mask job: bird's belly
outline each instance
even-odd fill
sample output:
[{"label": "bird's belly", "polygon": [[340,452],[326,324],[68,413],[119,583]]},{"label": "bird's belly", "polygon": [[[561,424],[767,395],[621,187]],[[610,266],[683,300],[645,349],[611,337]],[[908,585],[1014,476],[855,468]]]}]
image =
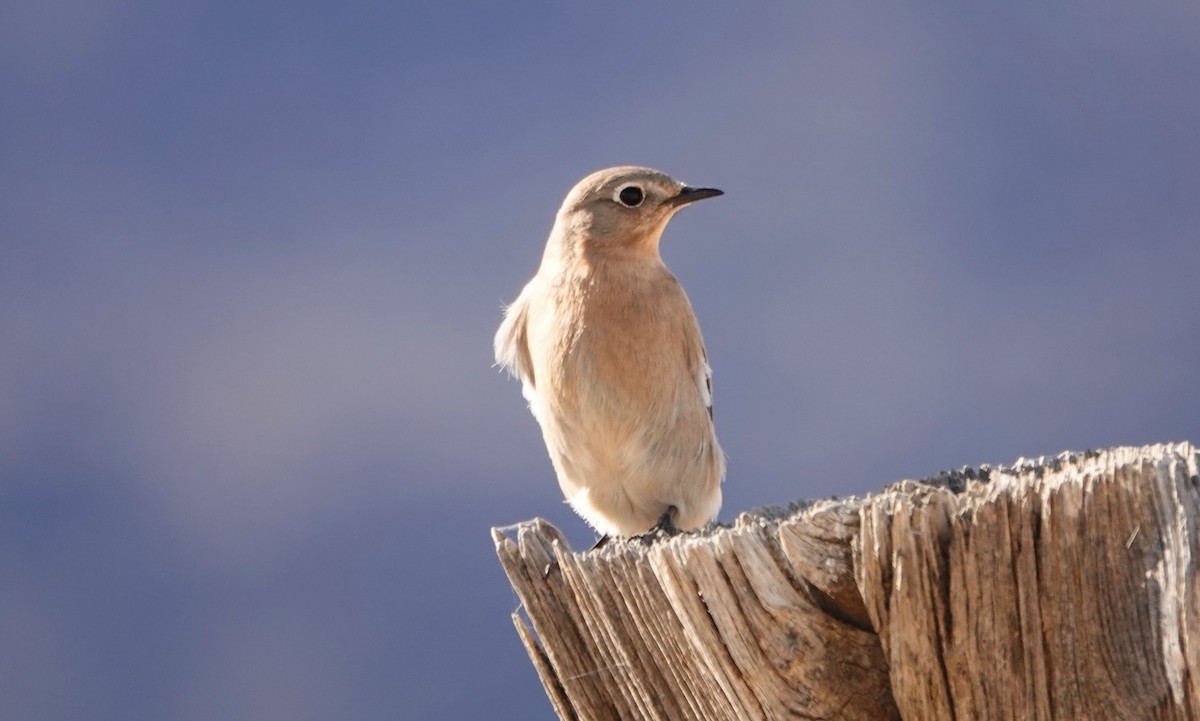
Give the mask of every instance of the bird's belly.
[{"label": "bird's belly", "polygon": [[[536,413],[565,498],[579,514],[604,533],[627,535],[647,531],[670,505],[679,508],[682,527],[697,527],[711,520],[719,506],[723,462],[704,409],[676,409],[650,403],[642,407],[618,407],[611,398],[592,398],[586,392],[577,396],[582,402],[568,405],[544,404]],[[705,415],[702,422],[681,423],[686,410]]]},{"label": "bird's belly", "polygon": [[582,517],[603,533],[628,535],[647,531],[670,505],[678,508],[677,524],[689,528],[702,526],[714,517],[720,504],[720,482],[725,470],[694,364],[682,345],[663,341],[683,334],[674,323],[650,315],[630,320],[617,331],[584,320],[554,325],[543,319],[532,326],[531,340],[537,388],[531,403],[565,498]]}]

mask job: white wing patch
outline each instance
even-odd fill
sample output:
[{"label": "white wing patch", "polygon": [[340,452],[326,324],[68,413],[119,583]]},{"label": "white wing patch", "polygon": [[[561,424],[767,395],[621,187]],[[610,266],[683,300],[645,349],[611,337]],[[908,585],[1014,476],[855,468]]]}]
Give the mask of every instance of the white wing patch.
[{"label": "white wing patch", "polygon": [[709,410],[710,418],[712,415],[713,395],[712,390],[712,370],[705,357],[700,364],[698,381],[700,392],[706,408]]},{"label": "white wing patch", "polygon": [[529,382],[522,382],[522,395],[527,402],[530,411],[537,420],[538,416],[536,406],[536,390],[533,384]]}]

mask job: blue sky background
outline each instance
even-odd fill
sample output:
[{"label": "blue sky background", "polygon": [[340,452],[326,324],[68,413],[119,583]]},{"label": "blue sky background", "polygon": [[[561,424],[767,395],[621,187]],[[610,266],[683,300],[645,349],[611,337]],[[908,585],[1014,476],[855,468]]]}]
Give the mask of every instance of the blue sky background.
[{"label": "blue sky background", "polygon": [[728,194],[682,213],[666,232],[662,252],[693,298],[715,369],[718,432],[730,459],[723,519],[763,503],[861,493],[954,466],[1109,445],[1200,439],[1200,6],[1193,2],[941,3],[646,4],[51,1],[6,3],[0,19],[0,717],[16,719],[383,719],[554,718],[508,620],[517,603],[494,559],[488,528],[545,515],[582,546],[592,535],[564,506],[520,389],[491,367],[491,340],[501,309],[534,271],[557,204],[577,178],[608,164],[643,163]]}]

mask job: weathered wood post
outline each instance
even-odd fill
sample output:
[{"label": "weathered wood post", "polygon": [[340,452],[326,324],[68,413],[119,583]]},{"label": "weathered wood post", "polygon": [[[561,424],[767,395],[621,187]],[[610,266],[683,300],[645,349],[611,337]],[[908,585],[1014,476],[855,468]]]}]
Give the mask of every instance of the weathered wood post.
[{"label": "weathered wood post", "polygon": [[734,525],[654,542],[617,542],[593,552],[573,553],[557,530],[539,519],[520,526],[514,540],[494,530],[497,552],[533,628],[516,612],[512,620],[561,719],[1046,719],[1200,719],[1200,599],[1195,572],[1200,543],[1200,453],[1188,443],[1019,460],[1011,466],[947,473],[920,482],[902,481],[875,495],[743,514]]}]

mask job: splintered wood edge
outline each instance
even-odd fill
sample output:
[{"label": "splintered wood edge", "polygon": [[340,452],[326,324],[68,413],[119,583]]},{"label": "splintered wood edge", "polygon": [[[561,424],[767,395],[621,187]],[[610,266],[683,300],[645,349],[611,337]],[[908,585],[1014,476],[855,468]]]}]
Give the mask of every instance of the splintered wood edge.
[{"label": "splintered wood edge", "polygon": [[[1035,483],[1043,496],[1075,483],[1081,487],[1059,499],[1078,511],[1084,482],[1100,469],[1147,468],[1182,462],[1185,468],[1174,468],[1195,486],[1200,456],[1189,442],[1061,454],[1017,461],[1009,465],[945,471],[925,479],[894,482],[878,494],[762,508],[739,515],[733,525],[719,525],[653,541],[615,539],[599,550],[573,551],[561,533],[542,518],[516,525],[516,541],[500,529],[492,529],[497,554],[533,626],[532,630],[514,613],[517,630],[560,718],[619,718],[622,713],[657,717],[641,697],[647,689],[630,690],[621,685],[620,662],[611,649],[594,648],[621,630],[610,627],[579,635],[589,622],[603,623],[605,609],[595,606],[596,619],[578,617],[579,610],[557,597],[566,591],[564,572],[577,584],[591,584],[590,574],[601,573],[636,582],[630,571],[653,566],[661,573],[673,573],[667,559],[709,554],[749,528],[774,536],[794,576],[788,579],[832,617],[878,634],[884,656],[892,662],[931,652],[943,659],[947,620],[938,613],[920,621],[921,630],[908,618],[900,638],[891,633],[890,616],[895,602],[929,612],[947,600],[922,596],[905,604],[896,592],[893,539],[916,538],[917,563],[936,577],[946,572],[942,548],[953,528],[962,528],[979,506],[1019,497],[1018,489]],[[1179,626],[1186,617],[1195,620],[1198,590],[1192,578],[1195,561],[1188,543],[1196,544],[1196,518],[1173,517],[1171,556],[1161,570],[1162,654],[1176,662],[1169,677],[1170,694],[1177,701],[1200,697],[1197,639]],[[908,679],[924,688],[918,709],[940,716],[951,713],[951,670],[943,665],[937,676]],[[725,698],[722,708],[737,708],[748,718],[764,714],[747,688],[736,685],[703,689]],[[572,669],[581,674],[607,668],[606,678],[573,685],[571,677],[561,673]],[[1040,684],[1033,696],[1045,697],[1043,659],[1035,657],[1030,682]],[[1160,484],[1158,504],[1179,503],[1178,484]],[[726,656],[712,658],[714,677],[730,684]],[[659,683],[679,683],[685,679],[661,677]],[[689,713],[701,712],[691,695]],[[614,715],[595,715],[607,705]],[[706,614],[715,612],[705,601]]]}]

